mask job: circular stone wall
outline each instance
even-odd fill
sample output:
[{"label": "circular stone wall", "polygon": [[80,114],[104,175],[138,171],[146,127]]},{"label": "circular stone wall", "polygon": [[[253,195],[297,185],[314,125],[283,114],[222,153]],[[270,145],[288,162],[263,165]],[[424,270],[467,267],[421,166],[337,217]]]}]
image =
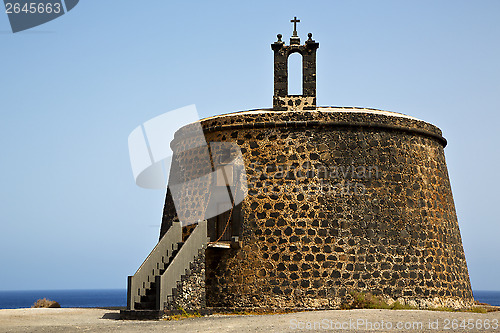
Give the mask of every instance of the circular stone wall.
[{"label": "circular stone wall", "polygon": [[[438,128],[428,123],[401,114],[376,110],[351,108],[318,108],[314,111],[293,112],[265,110],[247,111],[208,118],[201,121],[207,142],[236,142],[243,154],[248,185],[248,195],[241,205],[239,229],[232,232],[240,237],[241,249],[208,249],[206,253],[206,290],[207,306],[241,307],[295,307],[336,308],[347,299],[350,291],[363,291],[395,299],[402,299],[420,307],[437,306],[463,307],[472,305],[473,298],[443,150],[446,142]],[[173,151],[185,144],[181,128],[172,144]],[[171,210],[171,203],[167,201],[165,211]]]}]

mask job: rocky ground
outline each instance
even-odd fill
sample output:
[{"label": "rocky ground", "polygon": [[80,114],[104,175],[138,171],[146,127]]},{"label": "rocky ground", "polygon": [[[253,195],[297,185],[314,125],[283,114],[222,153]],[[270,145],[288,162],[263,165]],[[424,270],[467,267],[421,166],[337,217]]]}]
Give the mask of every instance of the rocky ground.
[{"label": "rocky ground", "polygon": [[26,309],[0,310],[0,332],[114,332],[213,332],[217,333],[226,332],[295,332],[299,331],[312,332],[439,332],[493,332],[500,331],[500,312],[481,313],[423,311],[424,310],[370,310],[366,309],[318,311],[272,315],[215,315],[198,318],[190,318],[178,320],[140,321],[126,321],[118,320],[119,310],[80,308],[42,309]]}]

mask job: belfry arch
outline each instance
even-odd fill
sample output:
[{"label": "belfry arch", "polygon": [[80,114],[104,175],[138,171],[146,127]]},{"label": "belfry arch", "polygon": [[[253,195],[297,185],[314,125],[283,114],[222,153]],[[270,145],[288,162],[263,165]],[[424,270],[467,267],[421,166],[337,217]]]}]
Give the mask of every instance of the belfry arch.
[{"label": "belfry arch", "polygon": [[288,95],[303,95],[303,60],[302,56],[299,52],[291,53],[288,59],[287,69],[288,83]]}]

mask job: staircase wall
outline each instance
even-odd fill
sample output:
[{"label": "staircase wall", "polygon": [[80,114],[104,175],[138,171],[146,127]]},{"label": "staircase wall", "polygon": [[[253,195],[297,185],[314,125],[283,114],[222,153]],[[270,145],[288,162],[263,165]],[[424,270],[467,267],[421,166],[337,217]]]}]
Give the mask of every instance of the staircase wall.
[{"label": "staircase wall", "polygon": [[179,310],[179,308],[186,310],[198,310],[206,307],[205,276],[205,250],[201,250],[199,255],[193,262],[188,272],[181,279],[178,283],[176,288],[173,291],[173,295],[169,299],[165,307],[166,310]]},{"label": "staircase wall", "polygon": [[196,267],[192,265],[204,252],[207,246],[207,220],[197,222],[197,226],[190,235],[164,273],[160,277],[156,279],[156,286],[159,287],[159,293],[157,296],[159,310],[164,310],[165,306],[168,306],[168,302],[173,298],[173,291],[177,289],[179,282],[182,283],[182,278],[186,279],[192,272],[196,271]]}]

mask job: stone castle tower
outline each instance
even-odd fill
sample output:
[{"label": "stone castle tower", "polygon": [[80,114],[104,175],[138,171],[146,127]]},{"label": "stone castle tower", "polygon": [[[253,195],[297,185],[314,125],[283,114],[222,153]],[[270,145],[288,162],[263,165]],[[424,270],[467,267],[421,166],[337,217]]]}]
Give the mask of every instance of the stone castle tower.
[{"label": "stone castle tower", "polygon": [[[310,35],[303,45],[295,28],[289,46],[284,43],[280,34],[271,47],[274,52],[274,87],[273,108],[245,111],[211,117],[200,121],[207,142],[230,143],[241,151],[243,172],[228,170],[229,179],[218,186],[225,189],[229,185],[246,192],[245,199],[203,223],[209,242],[193,259],[189,269],[161,307],[192,307],[338,308],[349,296],[350,291],[367,292],[425,307],[436,306],[466,307],[472,305],[473,298],[444,155],[445,140],[440,130],[432,124],[398,113],[366,108],[316,106],[316,52],[320,45]],[[288,57],[297,51],[303,58],[303,95],[288,95]],[[205,182],[194,184],[186,198],[186,209],[196,215],[191,200],[201,200],[206,207],[211,205],[210,186]],[[172,230],[181,211],[173,205],[170,190],[166,198],[160,238]],[[189,125],[178,131],[171,145],[173,151],[186,152],[191,144]],[[198,228],[194,226],[183,227],[183,241],[188,242]],[[179,158],[197,164],[192,151],[188,154],[179,152]],[[226,164],[213,155],[213,170]],[[190,180],[199,177],[188,169],[183,171]],[[226,160],[234,159],[235,150],[228,150]]]}]

